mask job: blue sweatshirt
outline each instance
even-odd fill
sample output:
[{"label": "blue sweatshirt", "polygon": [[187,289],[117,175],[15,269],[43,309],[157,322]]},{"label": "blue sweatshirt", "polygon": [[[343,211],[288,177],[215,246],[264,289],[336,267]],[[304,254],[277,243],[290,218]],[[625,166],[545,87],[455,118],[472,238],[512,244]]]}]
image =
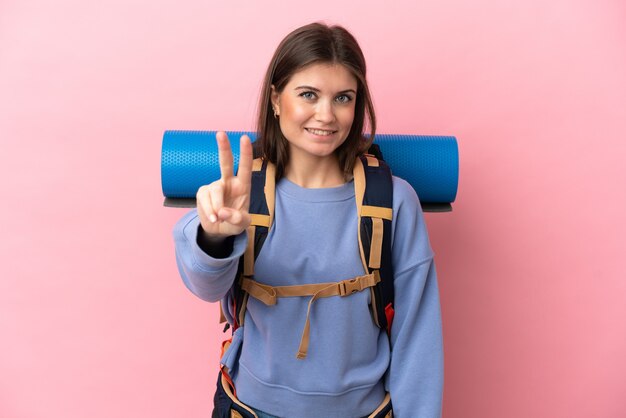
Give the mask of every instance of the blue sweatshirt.
[{"label": "blue sweatshirt", "polygon": [[[253,297],[249,298],[244,325],[235,332],[232,344],[221,360],[229,369],[241,401],[255,408],[280,417],[318,418],[323,417],[362,417],[372,412],[382,400],[387,390],[391,395],[395,418],[432,418],[441,416],[443,381],[443,350],[439,299],[435,265],[419,201],[412,187],[404,180],[393,177],[392,261],[394,266],[395,314],[390,338],[374,324],[369,307],[370,292],[366,290],[344,297],[336,296],[315,300],[310,315],[310,343],[306,359],[296,359],[310,297],[279,298],[276,305],[267,306]],[[355,196],[352,182],[333,188],[305,189],[283,178],[276,184],[276,202],[274,223],[255,264],[255,279],[261,283],[277,286],[338,281],[365,274],[359,253]],[[185,285],[196,295],[206,301],[221,301],[228,320],[232,323],[232,311],[228,310],[239,257],[244,253],[247,242],[245,233],[235,237],[232,255],[218,260],[205,253],[197,243],[199,220],[194,209],[177,223],[174,230],[177,263]]]}]

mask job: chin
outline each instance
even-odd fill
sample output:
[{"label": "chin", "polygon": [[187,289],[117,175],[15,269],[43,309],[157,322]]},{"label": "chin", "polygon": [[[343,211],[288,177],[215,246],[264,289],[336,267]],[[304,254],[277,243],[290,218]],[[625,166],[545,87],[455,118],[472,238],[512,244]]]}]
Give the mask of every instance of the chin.
[{"label": "chin", "polygon": [[296,147],[292,147],[290,154],[293,156],[311,157],[320,159],[329,157],[334,155],[335,152],[338,147],[332,146],[328,144],[317,144],[317,146]]},{"label": "chin", "polygon": [[305,150],[306,152],[310,154],[321,158],[330,156],[334,155],[335,151],[337,150],[338,146],[325,146],[321,147],[312,147],[311,149]]}]

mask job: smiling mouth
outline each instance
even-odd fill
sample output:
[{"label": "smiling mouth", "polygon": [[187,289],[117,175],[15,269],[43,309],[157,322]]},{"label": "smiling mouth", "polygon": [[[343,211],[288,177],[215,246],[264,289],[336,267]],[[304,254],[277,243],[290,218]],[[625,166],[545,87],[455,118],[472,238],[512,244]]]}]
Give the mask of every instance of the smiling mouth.
[{"label": "smiling mouth", "polygon": [[333,134],[338,131],[335,131],[327,130],[308,128],[305,128],[307,131],[315,135],[322,136],[328,136]]}]

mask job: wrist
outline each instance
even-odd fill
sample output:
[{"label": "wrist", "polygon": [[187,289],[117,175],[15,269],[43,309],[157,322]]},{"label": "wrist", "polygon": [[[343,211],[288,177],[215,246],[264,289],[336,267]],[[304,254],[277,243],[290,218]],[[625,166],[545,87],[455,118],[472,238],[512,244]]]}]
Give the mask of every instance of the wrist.
[{"label": "wrist", "polygon": [[227,258],[232,253],[234,246],[234,236],[228,235],[223,235],[209,234],[199,224],[196,241],[199,247],[208,255],[215,258]]}]

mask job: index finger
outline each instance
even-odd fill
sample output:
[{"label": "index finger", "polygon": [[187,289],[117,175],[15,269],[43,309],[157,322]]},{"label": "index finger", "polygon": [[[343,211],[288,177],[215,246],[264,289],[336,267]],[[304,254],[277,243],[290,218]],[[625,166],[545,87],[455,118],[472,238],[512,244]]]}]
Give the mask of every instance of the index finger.
[{"label": "index finger", "polygon": [[219,161],[221,176],[222,179],[226,179],[233,176],[233,156],[229,141],[227,136],[225,132],[221,131],[216,133],[216,137],[218,148]]},{"label": "index finger", "polygon": [[246,135],[242,135],[240,139],[240,154],[238,170],[237,174],[237,178],[239,179],[247,186],[248,190],[251,182],[251,176],[253,161],[253,154],[251,142],[250,138]]}]

